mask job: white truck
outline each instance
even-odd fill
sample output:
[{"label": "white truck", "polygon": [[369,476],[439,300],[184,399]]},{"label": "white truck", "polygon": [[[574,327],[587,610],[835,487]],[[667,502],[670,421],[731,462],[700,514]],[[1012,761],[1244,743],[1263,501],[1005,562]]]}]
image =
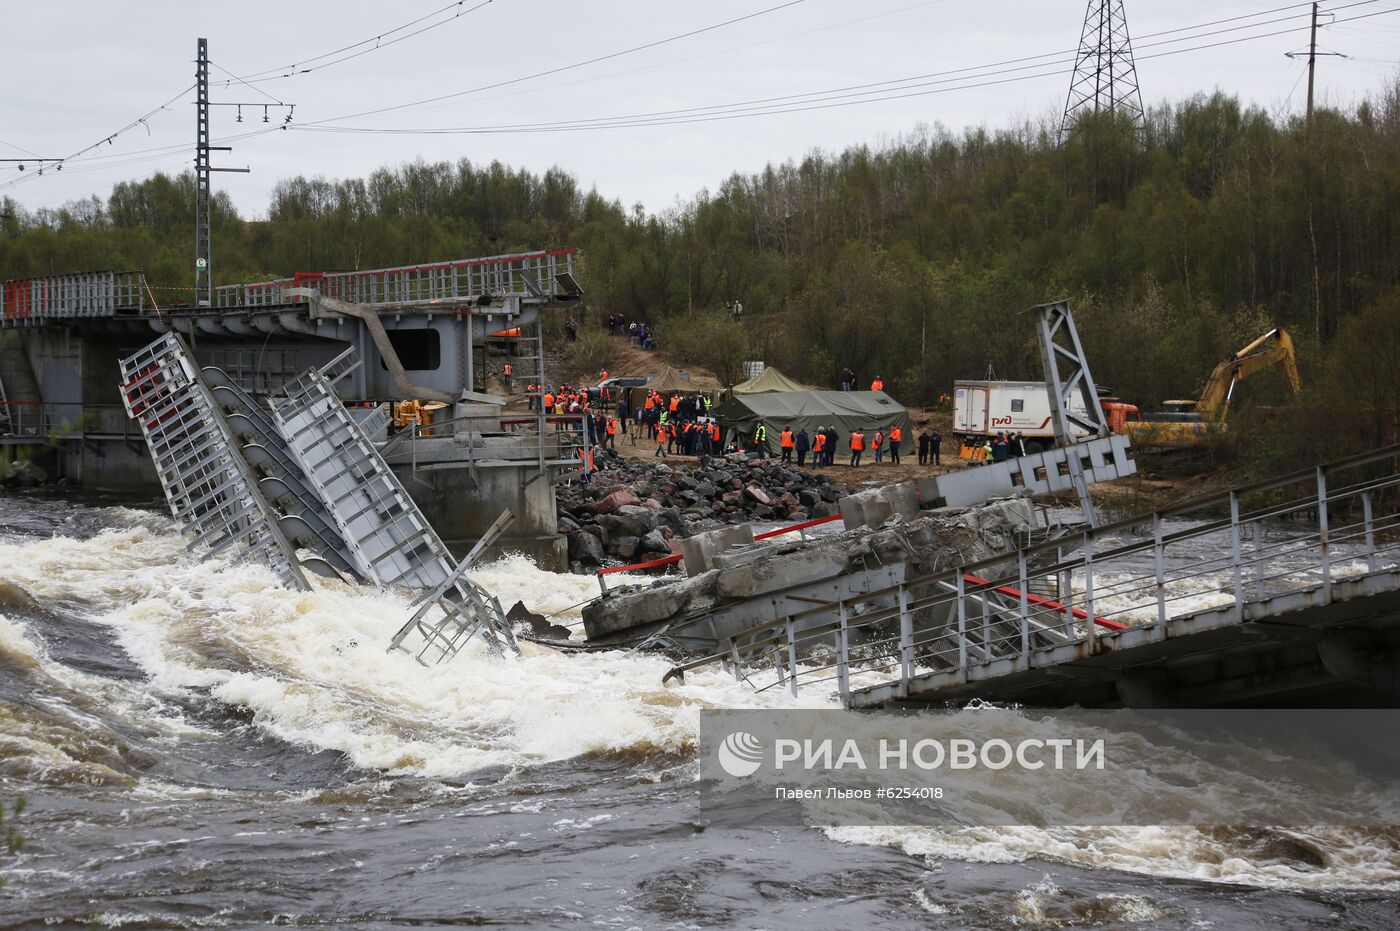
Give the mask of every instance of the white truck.
[{"label": "white truck", "polygon": [[[955,381],[954,390],[953,431],[963,444],[980,443],[997,434],[1014,432],[1025,435],[1027,453],[1041,452],[1056,445],[1056,441],[1047,386],[1044,382],[1022,381]],[[1080,415],[1088,415],[1081,398],[1076,396],[1071,404],[1073,412]],[[1076,425],[1071,425],[1077,437],[1087,436],[1089,432]]]}]

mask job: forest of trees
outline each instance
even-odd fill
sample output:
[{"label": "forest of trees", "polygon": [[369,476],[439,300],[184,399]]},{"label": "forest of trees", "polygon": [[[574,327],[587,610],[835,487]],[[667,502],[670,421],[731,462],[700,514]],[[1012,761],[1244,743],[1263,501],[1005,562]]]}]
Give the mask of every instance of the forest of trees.
[{"label": "forest of trees", "polygon": [[[1192,397],[1214,364],[1273,325],[1289,326],[1297,341],[1308,392],[1285,427],[1297,442],[1327,450],[1395,440],[1400,391],[1400,86],[1399,82],[1347,112],[1320,109],[1311,127],[1216,94],[1153,109],[1144,131],[1107,119],[1089,119],[1064,141],[1050,124],[962,133],[926,130],[879,149],[861,146],[737,175],[658,215],[585,190],[561,167],[538,175],[495,164],[412,162],[353,180],[294,177],[278,184],[264,221],[244,221],[225,197],[216,199],[214,222],[216,284],[280,276],[302,270],[367,268],[559,246],[579,247],[589,319],[616,313],[655,325],[664,347],[685,348],[694,364],[729,372],[736,358],[760,358],[805,381],[834,386],[837,372],[848,365],[864,379],[880,373],[896,396],[911,406],[929,404],[957,378],[1038,376],[1034,336],[1021,312],[1037,302],[1070,297],[1099,383],[1147,408],[1168,397]],[[162,296],[189,299],[193,179],[158,175],[117,185],[110,196],[31,213],[7,199],[0,208],[0,278],[99,268],[143,268]],[[1254,404],[1283,404],[1281,380],[1264,375],[1242,392]],[[735,297],[747,306],[742,328],[728,324],[720,309]]]}]

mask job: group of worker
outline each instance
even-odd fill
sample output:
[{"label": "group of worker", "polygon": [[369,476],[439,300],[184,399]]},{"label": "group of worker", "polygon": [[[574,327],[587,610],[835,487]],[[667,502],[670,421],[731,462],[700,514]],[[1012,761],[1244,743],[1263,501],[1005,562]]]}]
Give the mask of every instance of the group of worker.
[{"label": "group of worker", "polygon": [[542,386],[531,383],[527,387],[527,405],[530,411],[542,410],[546,414],[576,414],[586,412],[600,405],[607,406],[610,402],[610,392],[606,387],[599,391],[587,388],[578,388],[566,384],[558,386]]},{"label": "group of worker", "polygon": [[669,454],[698,456],[721,453],[721,429],[718,423],[710,414],[714,401],[701,393],[663,395],[655,391],[649,391],[633,413],[629,411],[625,400],[619,401],[619,416],[625,418],[631,413],[637,429],[637,439],[644,434],[656,443],[655,457],[664,457]]},{"label": "group of worker", "polygon": [[1015,432],[998,432],[995,437],[989,437],[984,444],[985,462],[1001,462],[1020,457],[1026,455],[1026,441],[1023,433]]}]

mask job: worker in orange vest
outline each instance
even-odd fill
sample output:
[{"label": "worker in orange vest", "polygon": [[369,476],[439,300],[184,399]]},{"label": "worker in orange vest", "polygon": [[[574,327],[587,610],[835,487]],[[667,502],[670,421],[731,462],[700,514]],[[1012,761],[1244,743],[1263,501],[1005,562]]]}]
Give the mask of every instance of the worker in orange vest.
[{"label": "worker in orange vest", "polygon": [[882,430],[877,429],[872,438],[871,446],[874,452],[875,463],[879,464],[883,462],[885,436]]},{"label": "worker in orange vest", "polygon": [[606,431],[607,437],[606,442],[609,447],[616,449],[615,438],[618,432],[619,426],[617,418],[613,417],[608,419],[606,427]]},{"label": "worker in orange vest", "polygon": [[851,459],[850,466],[854,468],[859,466],[861,457],[865,447],[865,438],[862,430],[857,429],[852,432],[850,439]]},{"label": "worker in orange vest", "polygon": [[653,458],[658,457],[665,458],[668,439],[668,428],[666,424],[661,424],[657,427],[656,436],[657,447]]},{"label": "worker in orange vest", "polygon": [[872,392],[877,391],[884,391],[884,383],[881,377],[877,375],[871,385],[870,389]]},{"label": "worker in orange vest", "polygon": [[503,371],[503,383],[504,389],[507,394],[511,393],[512,387],[513,365],[508,361],[504,364]]},{"label": "worker in orange vest", "polygon": [[577,452],[580,462],[580,483],[585,486],[589,485],[591,481],[592,473],[595,467],[594,462],[594,452],[592,448],[578,447]]},{"label": "worker in orange vest", "polygon": [[543,408],[545,413],[548,413],[552,412],[555,404],[555,396],[551,391],[546,390],[543,400],[544,407]]},{"label": "worker in orange vest", "polygon": [[892,464],[896,465],[900,465],[900,445],[902,441],[902,429],[896,424],[892,429],[889,436],[889,441],[891,460]]},{"label": "worker in orange vest", "polygon": [[780,434],[781,463],[790,463],[794,445],[794,435],[790,426],[786,426]]},{"label": "worker in orange vest", "polygon": [[671,413],[676,413],[678,409],[681,396],[673,394],[670,399],[668,408]]},{"label": "worker in orange vest", "polygon": [[720,452],[721,430],[717,421],[712,421],[709,426],[710,451],[712,454]]},{"label": "worker in orange vest", "polygon": [[825,431],[819,430],[814,434],[812,442],[813,465],[816,469],[822,466],[825,458],[826,436]]}]

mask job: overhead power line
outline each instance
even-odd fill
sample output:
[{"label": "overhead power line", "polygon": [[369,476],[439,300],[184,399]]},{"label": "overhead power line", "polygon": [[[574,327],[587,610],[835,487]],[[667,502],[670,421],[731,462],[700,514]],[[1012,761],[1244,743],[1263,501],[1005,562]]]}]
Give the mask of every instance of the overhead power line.
[{"label": "overhead power line", "polygon": [[[586,119],[458,127],[402,128],[294,124],[291,128],[304,131],[412,135],[559,132],[686,124],[833,108],[966,90],[1070,74],[1073,68],[1056,67],[1074,64],[1074,58],[1044,60],[1061,52],[874,83],[826,89],[822,91],[730,102],[723,104]],[[1309,27],[1302,25],[1139,56],[1141,61],[1295,33]],[[1151,43],[1139,43],[1139,50],[1204,39],[1299,18],[1295,16],[1245,26],[1201,32]],[[1396,11],[1392,9],[1347,18],[1340,23]],[[1379,0],[1361,0],[1348,6],[1366,6]],[[1200,26],[1173,30],[1152,35],[1186,32]],[[1012,66],[995,70],[1000,65]]]},{"label": "overhead power line", "polygon": [[493,83],[462,91],[440,95],[407,103],[357,112],[332,119],[351,119],[424,105],[462,97],[572,70],[658,47],[717,30],[799,5],[807,0],[789,0],[771,7],[685,32],[577,62],[519,77]]},{"label": "overhead power line", "polygon": [[[297,62],[240,76],[230,74],[231,81],[221,82],[225,88],[235,81],[247,85],[288,78],[325,69],[399,43],[413,37],[448,24],[461,17],[477,11],[490,4],[495,0],[481,0],[467,7],[467,0],[457,0],[422,16],[355,43]],[[419,24],[450,12],[451,15],[409,33],[384,41],[387,38]]]}]

